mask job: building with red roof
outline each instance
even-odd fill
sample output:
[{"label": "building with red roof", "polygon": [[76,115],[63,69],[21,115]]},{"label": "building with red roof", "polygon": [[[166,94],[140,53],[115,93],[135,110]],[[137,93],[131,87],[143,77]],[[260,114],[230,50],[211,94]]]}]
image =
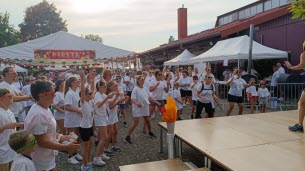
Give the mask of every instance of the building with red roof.
[{"label": "building with red roof", "polygon": [[249,29],[251,24],[254,24],[254,40],[263,45],[273,48],[290,52],[291,60],[292,64],[297,64],[299,61],[299,56],[302,52],[302,44],[305,39],[305,22],[300,19],[291,20],[292,14],[288,9],[290,6],[291,0],[260,0],[217,17],[216,23],[214,28],[202,31],[202,32],[190,35],[180,39],[140,53],[138,55],[144,64],[156,65],[159,66],[163,65],[163,62],[171,59],[175,57],[185,49],[187,49],[194,54],[198,55],[210,49],[217,41],[239,36],[244,35],[249,35]]}]

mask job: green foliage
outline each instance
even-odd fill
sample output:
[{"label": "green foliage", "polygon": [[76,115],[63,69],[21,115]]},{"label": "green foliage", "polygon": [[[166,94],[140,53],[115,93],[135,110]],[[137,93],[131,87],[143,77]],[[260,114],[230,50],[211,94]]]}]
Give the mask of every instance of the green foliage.
[{"label": "green foliage", "polygon": [[3,47],[13,45],[21,42],[20,38],[19,40],[20,34],[20,32],[16,30],[15,30],[13,26],[9,24],[9,13],[5,12],[4,14],[0,13],[0,48]]},{"label": "green foliage", "polygon": [[89,34],[87,35],[82,35],[80,36],[86,39],[90,39],[89,40],[95,41],[102,44],[103,43],[103,39],[98,35]]},{"label": "green foliage", "polygon": [[36,5],[30,7],[26,9],[25,15],[23,23],[19,24],[21,35],[22,40],[25,41],[35,39],[41,37],[60,31],[68,31],[67,28],[66,20],[62,21],[64,20],[60,17],[61,11],[57,12],[57,9],[54,4],[50,4],[45,0],[42,1],[42,2]]},{"label": "green foliage", "polygon": [[290,13],[291,11],[293,15],[292,18],[293,19],[301,18],[303,21],[305,18],[305,0],[294,0],[291,4],[290,9],[289,7]]}]

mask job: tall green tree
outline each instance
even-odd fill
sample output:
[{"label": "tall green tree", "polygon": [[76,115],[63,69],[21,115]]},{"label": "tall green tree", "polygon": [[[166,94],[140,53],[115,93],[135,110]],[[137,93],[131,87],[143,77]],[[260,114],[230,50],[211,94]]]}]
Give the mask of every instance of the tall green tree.
[{"label": "tall green tree", "polygon": [[305,18],[305,0],[294,0],[291,4],[290,9],[289,7],[290,13],[291,11],[293,15],[292,18],[293,19],[301,18],[303,21]]},{"label": "tall green tree", "polygon": [[42,2],[36,5],[27,8],[25,14],[23,23],[19,24],[21,35],[22,40],[25,41],[34,39],[54,33],[60,31],[68,31],[67,26],[66,20],[63,20],[61,16],[60,17],[61,11],[57,11],[56,5],[52,4],[54,3],[50,4],[45,0],[42,1]]},{"label": "tall green tree", "polygon": [[20,32],[14,29],[14,26],[9,24],[9,17],[10,17],[9,13],[6,12],[3,14],[4,13],[0,13],[0,48],[3,47],[13,45],[21,42],[20,37]]},{"label": "tall green tree", "polygon": [[103,42],[102,36],[101,38],[99,35],[89,34],[87,35],[82,35],[80,36],[86,39],[90,39],[89,40],[95,41],[102,44]]}]

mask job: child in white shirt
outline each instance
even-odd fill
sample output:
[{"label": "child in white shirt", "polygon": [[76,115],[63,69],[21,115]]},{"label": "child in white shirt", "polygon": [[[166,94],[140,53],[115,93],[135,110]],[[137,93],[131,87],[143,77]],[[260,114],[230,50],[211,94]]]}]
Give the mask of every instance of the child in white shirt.
[{"label": "child in white shirt", "polygon": [[246,89],[247,97],[250,104],[251,105],[250,112],[252,115],[254,112],[254,106],[256,102],[256,98],[257,94],[256,87],[254,86],[255,82],[255,79],[253,78],[251,78],[249,82],[249,83],[251,86]]},{"label": "child in white shirt", "polygon": [[183,108],[183,102],[181,98],[181,95],[179,89],[180,85],[177,81],[174,85],[174,88],[173,97],[175,100],[176,105],[177,109],[177,120],[182,120],[180,116],[181,112]]},{"label": "child in white shirt", "polygon": [[258,99],[260,106],[260,111],[261,113],[265,113],[266,107],[266,105],[269,101],[270,103],[270,95],[269,91],[266,87],[266,85],[265,81],[261,80],[263,81],[260,81],[260,86],[259,84],[260,88],[258,90]]},{"label": "child in white shirt", "polygon": [[11,134],[10,138],[8,142],[10,146],[13,150],[17,152],[17,156],[16,157],[13,161],[13,163],[10,171],[36,171],[36,168],[30,156],[31,153],[35,151],[36,140],[31,131],[27,130],[22,130]]}]

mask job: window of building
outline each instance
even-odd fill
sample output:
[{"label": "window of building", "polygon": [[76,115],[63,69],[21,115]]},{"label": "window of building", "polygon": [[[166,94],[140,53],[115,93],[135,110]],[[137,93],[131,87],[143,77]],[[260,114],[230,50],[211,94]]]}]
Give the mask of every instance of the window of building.
[{"label": "window of building", "polygon": [[251,16],[253,16],[257,14],[257,11],[256,6],[252,6],[254,7],[251,7]]},{"label": "window of building", "polygon": [[240,12],[239,10],[239,19],[241,19],[245,18],[245,10],[241,10]]},{"label": "window of building", "polygon": [[264,4],[264,11],[270,10],[272,8],[271,4],[271,0],[267,0],[269,1],[265,1]]},{"label": "window of building", "polygon": [[237,12],[233,14],[232,15],[232,21],[234,21],[238,20],[238,13]]},{"label": "window of building", "polygon": [[222,17],[220,18],[219,19],[219,26],[222,26],[224,23],[224,18]]},{"label": "window of building", "polygon": [[287,4],[291,2],[291,0],[280,0],[280,6],[286,5]]},{"label": "window of building", "polygon": [[280,6],[280,0],[272,0],[272,8],[276,8]]},{"label": "window of building", "polygon": [[263,12],[263,3],[259,3],[261,4],[256,5],[257,13],[259,13]]},{"label": "window of building", "polygon": [[250,8],[246,8],[248,9],[245,9],[245,16],[246,18],[251,16]]}]

